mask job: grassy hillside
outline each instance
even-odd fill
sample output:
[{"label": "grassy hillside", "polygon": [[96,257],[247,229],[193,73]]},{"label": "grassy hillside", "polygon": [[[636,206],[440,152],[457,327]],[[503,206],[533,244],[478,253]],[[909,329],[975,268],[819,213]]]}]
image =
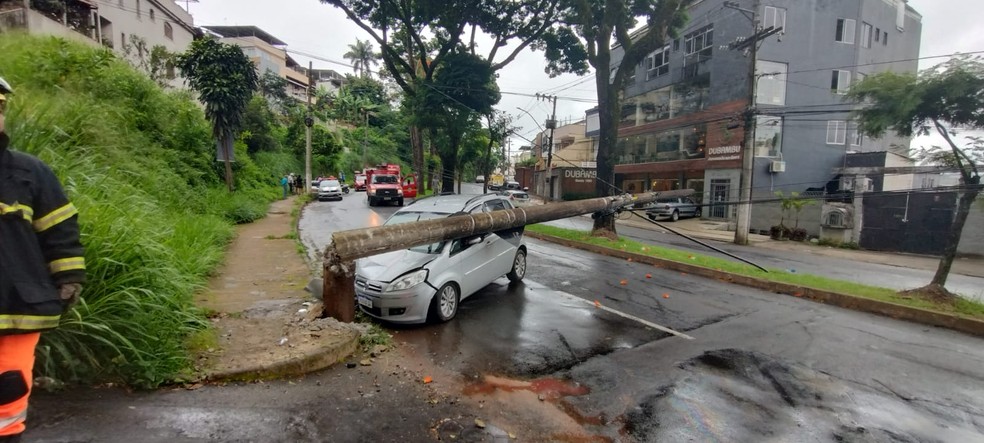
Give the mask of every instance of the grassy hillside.
[{"label": "grassy hillside", "polygon": [[[79,211],[87,264],[87,278],[82,303],[65,315],[60,329],[43,334],[36,369],[41,374],[65,381],[115,380],[149,388],[174,379],[191,367],[186,347],[188,339],[209,326],[202,312],[193,306],[192,297],[223,258],[223,251],[233,234],[233,225],[263,216],[268,202],[279,196],[278,171],[266,171],[247,157],[243,144],[237,144],[236,193],[228,193],[221,178],[222,165],[214,162],[214,145],[210,137],[210,127],[198,105],[186,93],[161,91],[152,81],[109,52],[58,39],[5,34],[0,39],[0,73],[15,89],[7,112],[7,131],[12,137],[12,148],[37,155],[54,168]],[[267,152],[264,163],[279,165],[295,162]]]}]

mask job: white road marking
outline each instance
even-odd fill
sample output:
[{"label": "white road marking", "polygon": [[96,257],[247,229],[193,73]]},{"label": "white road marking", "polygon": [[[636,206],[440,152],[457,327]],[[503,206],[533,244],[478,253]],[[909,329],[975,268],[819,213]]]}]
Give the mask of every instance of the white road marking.
[{"label": "white road marking", "polygon": [[694,337],[688,335],[671,329],[648,321],[619,311],[601,304],[595,304],[594,302],[560,291],[553,291],[571,299],[572,299],[586,303],[598,309],[601,309],[627,319],[635,321],[652,328],[689,340],[694,340]]}]

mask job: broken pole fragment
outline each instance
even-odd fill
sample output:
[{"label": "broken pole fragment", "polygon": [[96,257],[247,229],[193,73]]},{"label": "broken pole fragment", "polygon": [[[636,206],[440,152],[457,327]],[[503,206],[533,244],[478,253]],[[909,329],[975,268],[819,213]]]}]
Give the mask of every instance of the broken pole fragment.
[{"label": "broken pole fragment", "polygon": [[325,315],[339,321],[350,323],[355,321],[355,264],[353,260],[341,261],[334,252],[334,243],[326,249],[324,265],[323,292],[322,297]]}]

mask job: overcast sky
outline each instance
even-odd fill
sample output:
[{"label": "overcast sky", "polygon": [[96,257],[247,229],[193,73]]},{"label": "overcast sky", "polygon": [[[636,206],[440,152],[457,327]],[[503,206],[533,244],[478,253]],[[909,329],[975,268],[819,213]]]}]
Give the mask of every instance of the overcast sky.
[{"label": "overcast sky", "polygon": [[[357,39],[368,40],[368,35],[345,17],[340,10],[315,0],[290,0],[275,2],[268,0],[203,0],[187,4],[197,25],[255,25],[287,43],[287,49],[315,55],[318,59],[292,54],[295,59],[305,65],[311,60],[316,68],[333,69],[342,73],[352,73],[348,63],[342,56]],[[539,131],[538,124],[519,108],[524,109],[537,118],[540,126],[550,112],[549,103],[518,94],[548,93],[560,96],[557,105],[557,116],[560,121],[580,119],[593,104],[563,98],[595,99],[593,80],[568,74],[551,79],[543,71],[544,64],[542,53],[527,50],[500,72],[499,86],[504,95],[497,108],[514,116],[520,137],[513,138],[512,151],[516,151],[520,144],[526,144],[522,137],[531,138]],[[922,57],[960,52],[984,51],[984,29],[979,22],[984,16],[984,0],[910,0],[909,4],[923,15],[922,45],[919,52]],[[921,61],[920,68],[934,65],[943,59]],[[178,1],[183,8],[186,2]]]}]

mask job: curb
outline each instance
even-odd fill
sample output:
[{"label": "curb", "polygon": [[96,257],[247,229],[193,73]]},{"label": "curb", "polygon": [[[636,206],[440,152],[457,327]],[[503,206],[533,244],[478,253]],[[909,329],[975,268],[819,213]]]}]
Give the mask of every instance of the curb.
[{"label": "curb", "polygon": [[525,235],[541,240],[559,244],[569,247],[608,256],[627,259],[651,265],[659,265],[664,268],[768,291],[775,293],[809,299],[816,302],[893,318],[936,327],[942,327],[984,338],[984,321],[877,300],[790,284],[765,280],[707,268],[699,266],[572,241],[526,230]]},{"label": "curb", "polygon": [[283,360],[277,363],[262,367],[245,368],[237,370],[209,373],[204,376],[202,381],[213,382],[242,381],[250,381],[303,375],[327,368],[347,358],[354,353],[358,348],[361,334],[355,330],[339,344],[334,346],[327,346],[300,356]]}]

